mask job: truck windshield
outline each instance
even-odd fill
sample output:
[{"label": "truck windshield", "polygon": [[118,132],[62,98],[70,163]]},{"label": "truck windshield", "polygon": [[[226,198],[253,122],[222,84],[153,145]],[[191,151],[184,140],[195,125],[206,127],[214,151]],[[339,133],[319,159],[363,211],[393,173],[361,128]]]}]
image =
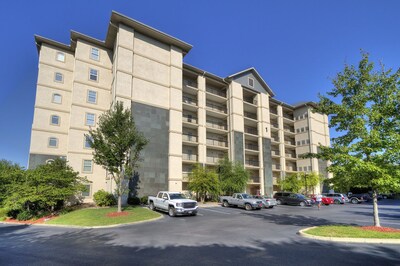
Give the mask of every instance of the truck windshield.
[{"label": "truck windshield", "polygon": [[246,194],[242,194],[242,196],[244,199],[248,199],[252,198],[250,195]]},{"label": "truck windshield", "polygon": [[176,194],[169,194],[171,200],[176,199],[186,199],[186,197],[182,194],[174,193]]}]

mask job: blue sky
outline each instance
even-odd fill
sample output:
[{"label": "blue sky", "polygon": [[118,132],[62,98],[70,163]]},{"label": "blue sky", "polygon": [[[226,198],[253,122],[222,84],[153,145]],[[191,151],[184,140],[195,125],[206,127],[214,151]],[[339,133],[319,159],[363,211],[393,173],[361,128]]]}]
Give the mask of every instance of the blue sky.
[{"label": "blue sky", "polygon": [[388,67],[396,69],[400,66],[400,20],[398,14],[400,7],[400,1],[336,0],[272,1],[268,0],[252,1],[223,0],[183,1],[172,0],[166,1],[81,1],[76,0],[62,1],[34,1],[6,0],[1,3],[0,36],[0,159],[7,159],[27,167],[36,88],[38,56],[34,40],[34,33],[69,45],[70,30],[74,30],[104,41],[112,9],[189,43],[194,46],[190,53],[184,58],[185,62],[217,75],[224,77],[250,67],[255,67],[276,94],[276,98],[291,104],[305,100],[317,101],[318,93],[324,94],[332,88],[331,81],[335,74],[343,69],[344,63],[357,64],[360,59],[360,48],[370,53],[370,59],[376,62],[381,61]]}]

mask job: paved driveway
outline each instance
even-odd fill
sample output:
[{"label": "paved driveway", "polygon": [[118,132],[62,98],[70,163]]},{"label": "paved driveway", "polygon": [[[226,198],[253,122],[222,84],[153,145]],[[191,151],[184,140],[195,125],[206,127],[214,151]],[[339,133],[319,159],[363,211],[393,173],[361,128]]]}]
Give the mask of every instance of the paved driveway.
[{"label": "paved driveway", "polygon": [[[146,223],[106,229],[76,229],[52,227],[9,225],[0,225],[0,265],[320,265],[400,265],[400,245],[388,245],[354,244],[322,242],[302,238],[295,233],[300,229],[315,225],[338,223],[366,225],[372,225],[372,206],[367,204],[357,205],[349,205],[323,207],[319,212],[317,208],[286,206],[279,206],[275,208],[248,212],[241,209],[217,207],[201,209],[197,217],[181,217],[171,218],[165,215],[164,219]],[[400,201],[386,200],[381,202],[381,225],[400,228]]]}]

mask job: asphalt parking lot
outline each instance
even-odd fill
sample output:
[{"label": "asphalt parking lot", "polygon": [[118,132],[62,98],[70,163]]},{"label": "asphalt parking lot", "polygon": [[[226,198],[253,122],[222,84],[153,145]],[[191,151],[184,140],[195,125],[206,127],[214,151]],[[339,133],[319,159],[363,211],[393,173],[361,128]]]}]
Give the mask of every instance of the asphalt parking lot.
[{"label": "asphalt parking lot", "polygon": [[[0,265],[121,265],[125,264],[140,265],[319,265],[400,265],[400,245],[378,244],[360,244],[325,242],[303,238],[296,233],[301,229],[321,224],[347,224],[372,225],[372,204],[341,205],[323,206],[320,211],[315,207],[281,206],[271,209],[248,211],[237,208],[226,208],[219,206],[200,209],[198,216],[182,217],[170,217],[165,213],[163,219],[150,222],[103,229],[86,229],[34,226],[10,225],[0,225]],[[380,202],[381,220],[382,226],[400,228],[400,200],[385,200]]]}]

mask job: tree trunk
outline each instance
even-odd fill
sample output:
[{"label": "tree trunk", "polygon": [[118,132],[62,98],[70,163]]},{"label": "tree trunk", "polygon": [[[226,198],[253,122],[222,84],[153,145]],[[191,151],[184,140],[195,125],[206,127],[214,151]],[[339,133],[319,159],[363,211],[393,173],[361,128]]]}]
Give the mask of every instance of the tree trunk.
[{"label": "tree trunk", "polygon": [[118,211],[116,212],[121,212],[122,211],[121,207],[122,203],[121,205],[122,201],[122,196],[120,195],[118,195]]},{"label": "tree trunk", "polygon": [[375,189],[373,192],[373,208],[374,222],[374,226],[380,227],[380,222],[378,210],[377,193]]}]

